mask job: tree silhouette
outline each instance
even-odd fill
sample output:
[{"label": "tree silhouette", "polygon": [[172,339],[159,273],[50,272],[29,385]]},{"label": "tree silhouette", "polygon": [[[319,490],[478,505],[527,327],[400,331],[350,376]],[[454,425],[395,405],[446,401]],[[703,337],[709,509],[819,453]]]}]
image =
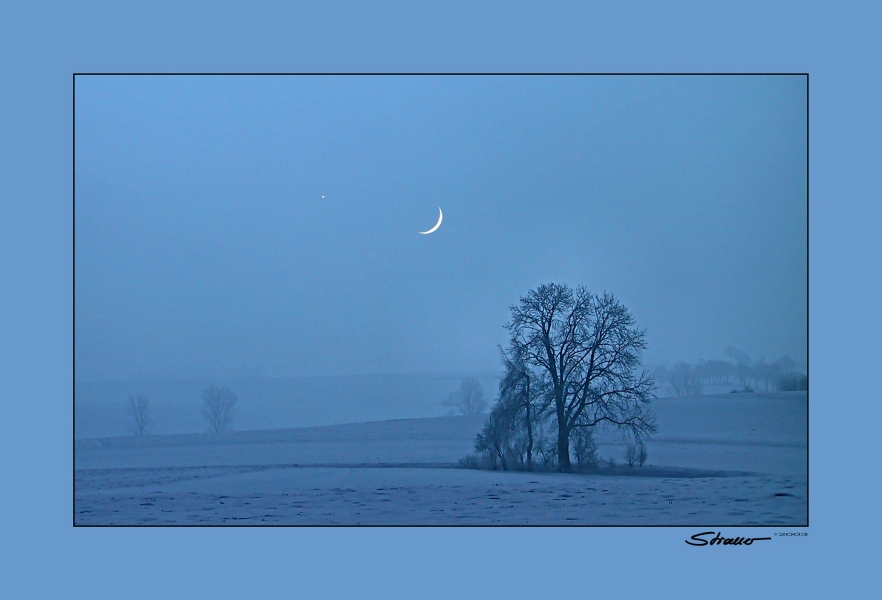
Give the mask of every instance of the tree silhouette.
[{"label": "tree silhouette", "polygon": [[133,422],[132,428],[136,435],[143,436],[148,433],[152,425],[152,415],[149,400],[147,397],[140,395],[134,395],[129,397],[128,402],[128,410]]},{"label": "tree silhouette", "polygon": [[479,381],[473,377],[468,377],[462,381],[460,389],[449,397],[443,405],[455,408],[463,415],[470,415],[483,413],[487,407],[487,403],[483,398],[483,389]]},{"label": "tree silhouette", "polygon": [[611,294],[596,295],[581,286],[574,290],[563,284],[548,284],[529,291],[511,311],[511,320],[505,325],[511,335],[510,346],[520,352],[524,362],[546,375],[550,383],[549,393],[557,428],[558,469],[562,471],[570,471],[570,435],[575,427],[593,427],[603,424],[626,430],[637,440],[656,432],[655,420],[649,409],[655,387],[653,380],[645,372],[635,373],[640,364],[640,353],[645,347],[645,332],[635,327],[635,321],[626,308]]},{"label": "tree silhouette", "polygon": [[212,386],[203,390],[202,399],[202,409],[203,415],[207,422],[209,431],[218,433],[226,431],[230,428],[231,423],[236,414],[236,407],[237,399],[235,395],[229,388]]}]

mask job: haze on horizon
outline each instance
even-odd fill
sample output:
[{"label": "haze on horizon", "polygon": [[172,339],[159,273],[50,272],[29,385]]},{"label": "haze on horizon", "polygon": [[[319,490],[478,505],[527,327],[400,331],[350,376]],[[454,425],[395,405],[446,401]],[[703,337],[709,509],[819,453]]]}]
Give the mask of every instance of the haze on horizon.
[{"label": "haze on horizon", "polygon": [[[648,332],[644,363],[720,358],[728,345],[769,361],[786,354],[804,366],[807,353],[807,176],[806,79],[798,76],[79,76],[75,79],[75,376],[78,381],[188,377],[210,372],[289,376],[501,371],[497,347],[507,343],[508,307],[535,286],[554,281],[614,293]],[[420,236],[436,223],[439,205],[445,216],[437,232]]]}]

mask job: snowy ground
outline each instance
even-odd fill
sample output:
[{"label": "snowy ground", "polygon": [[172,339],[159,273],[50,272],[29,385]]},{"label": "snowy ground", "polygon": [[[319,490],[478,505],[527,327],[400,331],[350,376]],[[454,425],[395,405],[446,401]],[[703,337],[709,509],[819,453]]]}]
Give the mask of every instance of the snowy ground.
[{"label": "snowy ground", "polygon": [[599,453],[618,460],[620,467],[600,475],[477,471],[452,468],[457,460],[472,451],[472,442],[484,418],[438,417],[296,429],[238,432],[218,436],[207,434],[158,435],[145,437],[77,439],[75,459],[75,524],[300,524],[505,525],[538,524],[733,526],[756,525],[805,525],[807,520],[806,455],[806,393],[782,394],[745,394],[656,401],[659,433],[649,444],[649,461],[643,468],[621,466],[624,447],[608,436]]}]

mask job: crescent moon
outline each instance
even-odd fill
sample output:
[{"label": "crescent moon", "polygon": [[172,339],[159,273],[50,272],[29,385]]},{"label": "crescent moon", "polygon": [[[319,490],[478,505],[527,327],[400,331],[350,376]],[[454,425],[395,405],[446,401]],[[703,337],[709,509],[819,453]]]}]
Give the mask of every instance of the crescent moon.
[{"label": "crescent moon", "polygon": [[430,230],[422,232],[418,232],[418,233],[423,234],[430,234],[437,230],[440,226],[442,222],[443,218],[443,214],[439,206],[439,218],[435,226],[430,229]]}]

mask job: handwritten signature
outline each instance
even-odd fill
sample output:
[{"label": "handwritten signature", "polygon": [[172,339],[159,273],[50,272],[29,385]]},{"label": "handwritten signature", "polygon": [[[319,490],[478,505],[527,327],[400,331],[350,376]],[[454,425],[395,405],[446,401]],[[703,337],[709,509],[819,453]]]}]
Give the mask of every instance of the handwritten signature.
[{"label": "handwritten signature", "polygon": [[[742,537],[728,538],[724,537],[719,533],[713,531],[709,531],[693,535],[690,539],[684,540],[687,544],[695,546],[716,545],[751,545],[754,541],[771,540],[771,537],[749,538]],[[703,536],[716,535],[712,539],[708,540]]]}]

